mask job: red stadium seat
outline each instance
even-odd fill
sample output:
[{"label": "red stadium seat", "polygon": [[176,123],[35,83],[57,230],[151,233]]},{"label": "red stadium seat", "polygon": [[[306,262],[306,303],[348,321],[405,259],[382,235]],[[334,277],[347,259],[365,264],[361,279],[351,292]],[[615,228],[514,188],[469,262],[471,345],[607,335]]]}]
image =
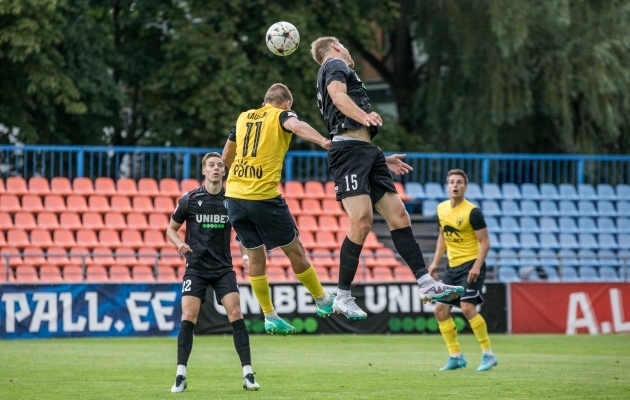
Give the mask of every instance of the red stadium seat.
[{"label": "red stadium seat", "polygon": [[179,280],[176,274],[176,270],[173,267],[169,266],[159,265],[161,266],[158,266],[157,278],[158,282],[175,282]]},{"label": "red stadium seat", "polygon": [[322,200],[322,209],[327,215],[340,216],[345,216],[346,214],[342,207],[341,202],[339,202],[335,200],[329,199],[324,199],[326,200]]},{"label": "red stadium seat", "polygon": [[44,283],[58,283],[63,281],[60,269],[57,265],[42,265],[39,270],[40,276],[40,281]]},{"label": "red stadium seat", "polygon": [[324,186],[321,182],[317,181],[307,181],[304,185],[305,198],[320,200],[324,199],[328,197],[325,192]]},{"label": "red stadium seat", "polygon": [[116,247],[121,246],[120,238],[118,232],[111,230],[107,229],[103,229],[98,232],[99,246],[104,247],[112,248]]},{"label": "red stadium seat", "polygon": [[285,200],[291,214],[295,217],[302,215],[302,208],[301,208],[299,200],[290,198]]},{"label": "red stadium seat", "polygon": [[318,245],[316,241],[315,241],[313,232],[307,232],[301,232],[299,237],[304,247],[308,250],[308,249],[312,249],[319,246]]},{"label": "red stadium seat", "polygon": [[94,190],[95,194],[97,194],[101,196],[105,196],[110,197],[116,194],[117,192],[115,183],[113,179],[109,177],[97,177],[94,182]]},{"label": "red stadium seat", "polygon": [[159,185],[160,194],[164,196],[175,198],[179,198],[182,194],[180,190],[179,184],[176,179],[170,178],[164,178],[160,180]]},{"label": "red stadium seat", "polygon": [[15,247],[20,248],[26,247],[31,245],[31,242],[26,231],[18,228],[14,228],[7,231],[7,241],[10,245]]},{"label": "red stadium seat", "polygon": [[394,280],[398,282],[416,282],[416,279],[411,270],[407,267],[401,267],[403,266],[396,268],[394,268]]},{"label": "red stadium seat", "polygon": [[143,246],[144,242],[140,231],[133,229],[124,229],[121,233],[121,243],[125,245],[135,249]]},{"label": "red stadium seat", "polygon": [[311,215],[303,215],[298,217],[297,218],[297,224],[300,232],[307,232],[305,231],[315,232],[320,229],[318,225],[315,217]]},{"label": "red stadium seat", "polygon": [[141,178],[138,182],[138,194],[145,196],[154,197],[160,195],[160,191],[156,180],[152,178]]},{"label": "red stadium seat", "polygon": [[158,196],[154,198],[154,206],[155,212],[158,212],[168,214],[172,214],[175,209],[175,204],[172,197],[168,197],[162,196]]},{"label": "red stadium seat", "polygon": [[66,177],[52,177],[50,184],[50,193],[54,195],[63,196],[68,196],[74,193],[70,180]]},{"label": "red stadium seat", "polygon": [[380,242],[378,240],[375,233],[372,231],[370,231],[367,237],[363,247],[366,249],[376,249],[384,247],[384,245]]},{"label": "red stadium seat", "polygon": [[141,213],[132,213],[127,214],[127,224],[129,229],[134,229],[142,231],[150,228],[147,222],[147,216]]},{"label": "red stadium seat", "polygon": [[100,245],[99,244],[96,234],[94,230],[85,229],[81,229],[76,232],[76,239],[77,245],[89,248],[92,248]]},{"label": "red stadium seat", "polygon": [[0,197],[0,211],[8,213],[15,213],[23,210],[19,200],[17,196],[13,194],[2,194]]},{"label": "red stadium seat", "polygon": [[50,247],[54,245],[52,238],[51,232],[46,230],[40,229],[39,228],[31,231],[30,237],[31,244],[34,246],[38,246],[44,248]]},{"label": "red stadium seat", "polygon": [[155,265],[159,257],[159,254],[156,249],[149,247],[142,247],[138,249],[137,254],[138,264],[147,265],[151,266]]},{"label": "red stadium seat", "polygon": [[68,211],[60,214],[60,228],[75,231],[82,228],[83,226],[78,213],[72,211]]},{"label": "red stadium seat", "polygon": [[197,188],[201,186],[200,182],[195,179],[183,179],[181,182],[181,194],[186,193]]},{"label": "red stadium seat", "polygon": [[320,201],[313,199],[307,199],[302,200],[301,206],[302,210],[302,215],[309,215],[318,216],[323,214]]},{"label": "red stadium seat", "polygon": [[284,194],[284,199],[297,199],[299,200],[305,198],[304,188],[303,184],[298,181],[288,181],[283,184]]},{"label": "red stadium seat", "polygon": [[138,195],[132,198],[132,203],[133,211],[135,212],[148,214],[154,211],[154,208],[150,197]]},{"label": "red stadium seat", "polygon": [[109,279],[106,268],[102,265],[88,265],[86,268],[86,277],[85,282],[108,282]]},{"label": "red stadium seat", "polygon": [[125,245],[126,246],[120,246],[116,248],[114,252],[116,261],[117,264],[129,266],[134,265],[138,263],[138,258],[137,260],[136,254],[132,248]]},{"label": "red stadium seat", "polygon": [[84,229],[95,230],[99,230],[104,228],[104,224],[102,216],[99,212],[85,212],[82,216],[82,224]]},{"label": "red stadium seat", "polygon": [[132,212],[133,210],[131,203],[130,197],[123,195],[116,195],[111,197],[111,211],[126,214]]},{"label": "red stadium seat", "polygon": [[138,194],[136,182],[130,178],[120,178],[117,182],[117,193],[120,195],[128,196],[130,197]]},{"label": "red stadium seat", "polygon": [[328,199],[336,199],[335,185],[334,181],[329,181],[324,184],[324,185],[326,197]]},{"label": "red stadium seat", "polygon": [[28,189],[30,194],[42,196],[46,195],[50,193],[50,188],[48,180],[44,177],[38,177],[34,176],[29,179],[28,185]]},{"label": "red stadium seat", "polygon": [[0,250],[0,260],[2,260],[2,263],[6,265],[7,257],[10,266],[13,266],[23,264],[23,260],[22,259],[21,254],[17,247],[11,246],[3,246]]},{"label": "red stadium seat", "polygon": [[14,214],[15,225],[16,229],[27,230],[25,231],[30,231],[37,228],[37,224],[33,213],[29,212],[18,212]]},{"label": "red stadium seat", "polygon": [[92,180],[88,178],[84,177],[78,177],[73,179],[73,191],[75,195],[88,196],[94,194],[94,188]]},{"label": "red stadium seat", "polygon": [[83,282],[83,274],[82,265],[77,265],[71,264],[63,267],[62,271],[63,273],[63,282]]},{"label": "red stadium seat", "polygon": [[[318,226],[320,231],[325,231],[336,232],[340,230],[337,218],[334,216],[324,215],[320,215],[318,218],[318,222],[319,222]],[[325,215],[325,210],[324,213]]]},{"label": "red stadium seat", "polygon": [[43,203],[41,197],[36,195],[27,194],[22,196],[22,210],[30,212],[39,212],[44,211]]},{"label": "red stadium seat", "polygon": [[172,246],[169,241],[168,245],[165,239],[165,235],[164,230],[146,230],[144,233],[144,247],[160,248],[164,248],[168,246]]},{"label": "red stadium seat", "polygon": [[10,229],[14,227],[14,224],[10,214],[4,212],[0,212],[0,226],[2,230],[6,230]]},{"label": "red stadium seat", "polygon": [[112,265],[109,270],[109,278],[110,282],[130,282],[132,281],[131,277],[130,270],[127,266],[121,265]]},{"label": "red stadium seat", "polygon": [[269,263],[274,266],[282,268],[287,269],[291,268],[291,264],[289,259],[281,248],[277,248],[269,251],[267,258]]},{"label": "red stadium seat", "polygon": [[132,267],[132,277],[133,281],[138,282],[154,282],[155,278],[153,273],[153,269],[151,267],[144,265],[136,265]]},{"label": "red stadium seat", "polygon": [[315,240],[318,247],[327,248],[331,250],[336,250],[339,246],[336,239],[334,234],[331,232],[321,231],[323,232],[315,232]]},{"label": "red stadium seat", "polygon": [[391,248],[385,247],[375,248],[374,253],[375,261],[380,265],[392,268],[403,267],[403,266],[397,259],[394,252]]},{"label": "red stadium seat", "polygon": [[330,268],[336,266],[336,264],[332,256],[330,251],[326,248],[321,247],[317,247],[312,250],[311,255],[311,260],[313,264],[319,267],[325,267]]},{"label": "red stadium seat", "polygon": [[14,195],[21,196],[29,193],[26,180],[22,177],[15,176],[7,177],[6,184],[6,192]]},{"label": "red stadium seat", "polygon": [[343,232],[345,235],[350,229],[350,220],[348,216],[344,214],[345,215],[339,216],[338,222],[339,220],[339,231],[337,232]]},{"label": "red stadium seat", "polygon": [[169,222],[169,218],[166,214],[160,213],[151,213],[148,220],[149,222],[149,226],[153,229],[164,231],[168,228]]},{"label": "red stadium seat", "polygon": [[93,262],[92,256],[87,248],[82,246],[75,246],[70,249],[69,253],[70,259],[70,263],[75,264],[83,265],[84,264],[92,264]]},{"label": "red stadium seat", "polygon": [[110,206],[107,197],[100,195],[97,194],[89,196],[88,201],[88,207],[91,212],[100,213],[105,213],[110,211]]},{"label": "red stadium seat", "polygon": [[69,264],[70,260],[66,251],[65,248],[61,247],[54,246],[47,249],[46,256],[46,263],[52,265],[57,265],[57,266]]},{"label": "red stadium seat", "polygon": [[2,246],[7,246],[6,237],[3,231],[0,230],[0,247]]},{"label": "red stadium seat", "polygon": [[72,231],[64,228],[60,228],[53,231],[53,242],[54,246],[65,248],[71,248],[77,244]]},{"label": "red stadium seat", "polygon": [[164,265],[179,265],[183,263],[185,259],[178,252],[176,248],[172,247],[166,247],[161,249],[160,255],[159,264]]},{"label": "red stadium seat", "polygon": [[40,281],[35,267],[30,265],[17,265],[15,275],[16,282],[21,283],[35,283]]},{"label": "red stadium seat", "polygon": [[24,264],[38,266],[46,264],[47,262],[42,249],[39,247],[29,246],[24,248],[22,255]]},{"label": "red stadium seat", "polygon": [[67,209],[77,213],[82,213],[88,211],[88,207],[86,199],[83,195],[69,195],[66,200]]},{"label": "red stadium seat", "polygon": [[92,255],[93,263],[99,265],[112,265],[116,263],[113,255],[112,250],[106,247],[95,247],[92,251]]},{"label": "red stadium seat", "polygon": [[392,271],[391,268],[384,266],[376,266],[372,268],[372,276],[374,280],[374,281],[381,282],[390,282],[394,280],[394,276]]},{"label": "red stadium seat", "polygon": [[66,211],[66,207],[64,199],[61,195],[54,194],[50,194],[45,196],[44,201],[44,207],[47,211],[55,213],[60,213]]},{"label": "red stadium seat", "polygon": [[40,229],[53,230],[59,228],[59,222],[55,213],[49,212],[40,212],[37,216],[37,225]]},{"label": "red stadium seat", "polygon": [[127,225],[123,214],[116,212],[110,212],[105,214],[104,222],[107,229],[120,231],[126,229]]}]

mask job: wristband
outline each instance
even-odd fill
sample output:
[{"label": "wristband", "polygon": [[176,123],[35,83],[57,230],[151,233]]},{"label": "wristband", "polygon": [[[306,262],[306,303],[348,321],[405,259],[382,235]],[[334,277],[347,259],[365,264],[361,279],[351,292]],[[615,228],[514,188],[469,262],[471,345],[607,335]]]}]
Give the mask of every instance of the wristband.
[{"label": "wristband", "polygon": [[242,258],[242,260],[249,260],[249,256],[247,255],[243,255]]}]

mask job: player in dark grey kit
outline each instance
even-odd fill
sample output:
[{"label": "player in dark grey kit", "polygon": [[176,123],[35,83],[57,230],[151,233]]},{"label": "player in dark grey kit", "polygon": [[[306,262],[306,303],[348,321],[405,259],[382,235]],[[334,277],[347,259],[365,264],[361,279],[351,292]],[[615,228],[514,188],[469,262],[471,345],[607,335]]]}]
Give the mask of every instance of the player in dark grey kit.
[{"label": "player in dark grey kit", "polygon": [[436,281],[429,275],[419,246],[414,237],[409,216],[395,188],[390,172],[400,176],[411,170],[410,166],[401,161],[402,155],[393,155],[386,158],[379,148],[371,144],[371,140],[378,132],[378,126],[382,126],[382,118],[375,112],[370,112],[369,98],[364,84],[352,69],[354,63],[348,50],[334,37],[322,37],[312,43],[311,52],[314,59],[320,66],[317,81],[317,99],[319,108],[328,127],[332,142],[328,152],[328,167],[334,178],[337,200],[342,202],[350,220],[350,229],[341,247],[338,292],[333,304],[334,311],[352,319],[364,319],[368,315],[357,306],[351,294],[351,285],[357,270],[361,250],[373,223],[373,207],[387,220],[396,249],[409,266],[417,279],[420,297],[424,301],[458,298],[463,292],[463,287],[446,285]]},{"label": "player in dark grey kit", "polygon": [[[178,249],[179,253],[186,256],[186,267],[182,288],[182,322],[178,338],[178,364],[175,383],[171,389],[172,393],[181,392],[187,387],[186,368],[192,347],[194,327],[197,321],[201,305],[205,299],[207,286],[211,286],[214,290],[217,301],[224,306],[233,329],[234,344],[243,368],[243,387],[248,390],[257,390],[261,387],[255,380],[252,370],[249,337],[240,308],[240,298],[230,250],[230,234],[232,229],[225,206],[225,190],[222,186],[222,180],[225,174],[225,166],[219,153],[207,153],[202,160],[202,172],[205,177],[203,186],[186,193],[180,199],[167,229],[167,237]],[[185,241],[182,241],[177,231],[185,221],[187,226]],[[243,255],[243,267],[248,268],[248,257]],[[241,246],[241,252],[245,254],[245,250]]]}]

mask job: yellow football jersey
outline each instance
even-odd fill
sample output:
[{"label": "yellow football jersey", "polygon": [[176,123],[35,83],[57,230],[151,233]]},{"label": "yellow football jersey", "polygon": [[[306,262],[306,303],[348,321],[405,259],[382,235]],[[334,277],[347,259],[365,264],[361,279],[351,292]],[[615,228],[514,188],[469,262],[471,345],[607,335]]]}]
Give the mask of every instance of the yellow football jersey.
[{"label": "yellow football jersey", "polygon": [[287,131],[282,127],[281,118],[298,117],[293,111],[280,109],[268,104],[258,110],[249,110],[240,114],[235,127],[236,157],[230,169],[226,187],[226,197],[253,200],[264,200],[277,197],[281,194],[278,188],[285,155],[288,149],[292,136],[292,132]]},{"label": "yellow football jersey", "polygon": [[[464,199],[464,201],[455,207],[451,207],[450,200],[443,201],[437,207],[437,211],[438,221],[442,230],[446,245],[448,261],[449,267],[456,267],[477,258],[480,246],[474,230],[482,229],[486,227],[482,214],[478,207]],[[471,222],[471,215],[475,216]],[[472,213],[474,209],[477,213]]]}]

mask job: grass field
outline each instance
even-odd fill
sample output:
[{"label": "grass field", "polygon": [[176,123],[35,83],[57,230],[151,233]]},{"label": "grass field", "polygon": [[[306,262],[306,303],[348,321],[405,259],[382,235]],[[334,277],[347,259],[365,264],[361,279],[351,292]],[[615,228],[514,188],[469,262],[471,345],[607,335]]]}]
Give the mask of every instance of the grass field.
[{"label": "grass field", "polygon": [[448,357],[440,335],[340,335],[279,337],[254,334],[251,338],[253,367],[262,390],[258,392],[247,392],[241,389],[241,368],[230,336],[196,336],[188,369],[188,390],[181,394],[170,394],[176,367],[176,338],[70,339],[23,341],[0,341],[0,399],[155,399],[162,398],[209,399],[447,399],[630,399],[630,335],[587,336],[539,335],[490,335],[500,365],[488,372],[475,372],[481,358],[479,347],[473,335],[460,335],[460,343],[470,366],[462,370],[444,372],[438,371]]}]

